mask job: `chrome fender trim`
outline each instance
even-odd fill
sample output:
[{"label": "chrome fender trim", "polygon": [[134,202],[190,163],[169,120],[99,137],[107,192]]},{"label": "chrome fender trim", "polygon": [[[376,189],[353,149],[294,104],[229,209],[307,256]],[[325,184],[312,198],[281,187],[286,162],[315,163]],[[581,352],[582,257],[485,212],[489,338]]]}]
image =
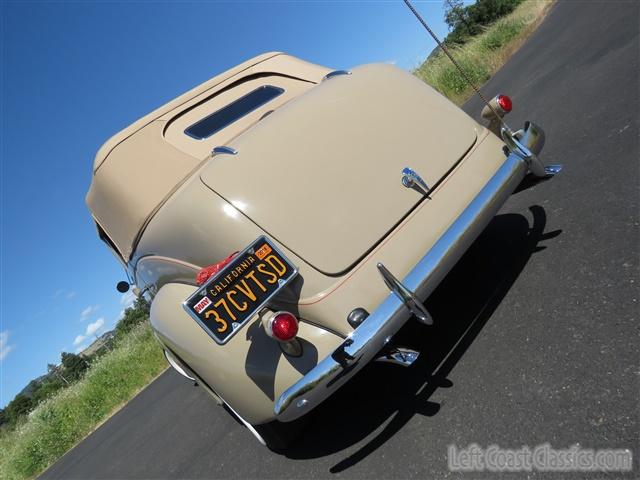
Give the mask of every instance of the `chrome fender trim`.
[{"label": "chrome fender trim", "polygon": [[[284,391],[275,403],[274,410],[277,419],[284,422],[293,421],[316,407],[365,365],[374,359],[411,315],[405,305],[395,293],[390,293],[386,298],[342,343],[332,354],[326,357],[302,378]],[[528,166],[524,159],[512,152],[492,177],[460,215],[433,246],[401,281],[406,288],[424,298],[430,294],[484,228],[525,176]]]}]

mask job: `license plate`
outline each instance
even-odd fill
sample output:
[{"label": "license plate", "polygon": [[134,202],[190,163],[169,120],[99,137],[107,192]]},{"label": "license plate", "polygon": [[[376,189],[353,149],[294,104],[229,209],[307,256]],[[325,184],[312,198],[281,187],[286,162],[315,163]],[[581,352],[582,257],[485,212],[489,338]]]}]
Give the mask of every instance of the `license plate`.
[{"label": "license plate", "polygon": [[230,263],[203,285],[182,304],[184,308],[218,344],[224,344],[247,322],[281,289],[297,274],[297,269],[267,237],[261,236],[243,251],[236,255]]}]

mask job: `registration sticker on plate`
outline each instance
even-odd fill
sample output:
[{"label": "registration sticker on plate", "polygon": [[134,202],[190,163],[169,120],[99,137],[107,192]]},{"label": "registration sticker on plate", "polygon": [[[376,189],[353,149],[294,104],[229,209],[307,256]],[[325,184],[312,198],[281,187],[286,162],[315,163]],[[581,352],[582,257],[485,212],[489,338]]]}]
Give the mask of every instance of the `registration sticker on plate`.
[{"label": "registration sticker on plate", "polygon": [[236,255],[230,263],[203,285],[182,304],[185,309],[217,343],[224,344],[281,289],[297,274],[297,269],[291,263],[267,237],[261,236],[243,251]]}]

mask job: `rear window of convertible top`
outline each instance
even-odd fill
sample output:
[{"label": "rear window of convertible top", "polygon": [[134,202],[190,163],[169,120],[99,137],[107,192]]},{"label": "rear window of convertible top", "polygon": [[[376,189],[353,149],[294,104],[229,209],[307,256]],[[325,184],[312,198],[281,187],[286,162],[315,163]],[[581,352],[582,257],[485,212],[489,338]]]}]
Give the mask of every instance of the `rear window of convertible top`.
[{"label": "rear window of convertible top", "polygon": [[269,85],[264,85],[248,93],[242,97],[202,119],[187,128],[184,133],[189,136],[198,140],[202,140],[207,138],[275,98],[283,93],[285,89]]}]

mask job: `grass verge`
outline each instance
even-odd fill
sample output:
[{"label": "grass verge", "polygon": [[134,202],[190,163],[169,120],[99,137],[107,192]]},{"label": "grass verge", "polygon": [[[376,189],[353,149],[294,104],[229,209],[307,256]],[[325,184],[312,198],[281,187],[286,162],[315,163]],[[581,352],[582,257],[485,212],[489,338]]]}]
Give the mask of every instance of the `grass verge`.
[{"label": "grass verge", "polygon": [[0,478],[7,480],[31,478],[40,473],[91,432],[103,421],[131,398],[166,368],[166,361],[148,323],[144,323],[135,328],[111,351],[96,360],[83,378],[68,388],[59,392],[41,404],[14,430],[3,433],[0,437]]},{"label": "grass verge", "polygon": [[[492,24],[481,34],[474,37],[462,46],[448,49],[465,72],[476,85],[482,85],[500,68],[521,45],[540,23],[554,1],[528,0],[522,3],[510,14]],[[440,51],[438,54],[429,58],[415,70],[414,74],[458,105],[462,104],[474,93],[472,88],[468,86],[464,79],[449,59]]]}]

